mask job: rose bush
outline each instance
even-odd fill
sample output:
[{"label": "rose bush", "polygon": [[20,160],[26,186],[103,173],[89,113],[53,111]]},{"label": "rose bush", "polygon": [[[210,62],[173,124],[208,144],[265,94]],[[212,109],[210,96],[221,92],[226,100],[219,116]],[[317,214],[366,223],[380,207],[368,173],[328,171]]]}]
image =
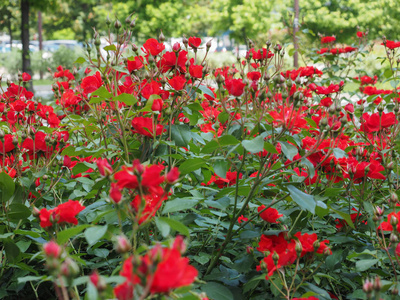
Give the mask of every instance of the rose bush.
[{"label": "rose bush", "polygon": [[[335,37],[322,37],[321,42],[325,48],[310,50],[307,57],[309,64],[296,70],[285,70],[283,60],[285,49],[267,42],[264,49],[251,49],[234,65],[211,70],[206,63],[210,40],[201,53],[201,38],[192,37],[172,46],[172,51],[165,51],[164,36],[147,40],[141,48],[130,42],[134,23],[126,29],[117,21],[110,29],[109,44],[101,52],[99,36],[95,33],[93,45],[76,62],[77,68],[67,70],[60,66],[54,74],[54,104],[44,105],[23,87],[29,75],[20,73],[18,84],[10,83],[0,93],[0,181],[2,208],[1,227],[1,298],[120,299],[363,299],[399,298],[399,189],[400,111],[399,107],[398,42],[382,41],[387,51],[380,74],[366,74],[359,66],[366,55],[367,34],[357,34],[360,44],[351,46],[335,45]],[[390,90],[375,86],[383,82],[390,83]],[[113,43],[111,32],[119,43]]]}]

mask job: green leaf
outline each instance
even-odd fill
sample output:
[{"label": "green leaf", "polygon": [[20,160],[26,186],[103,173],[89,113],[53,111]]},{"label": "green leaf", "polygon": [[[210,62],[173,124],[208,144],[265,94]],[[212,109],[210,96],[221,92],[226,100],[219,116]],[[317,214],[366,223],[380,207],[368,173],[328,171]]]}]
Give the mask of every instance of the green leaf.
[{"label": "green leaf", "polygon": [[301,191],[295,187],[291,185],[288,185],[287,187],[294,202],[295,202],[303,209],[309,211],[314,214],[315,214],[316,201],[315,202],[314,196],[305,193]]},{"label": "green leaf", "polygon": [[150,112],[152,111],[151,107],[152,108],[153,103],[155,99],[162,99],[159,95],[155,94],[154,94],[152,95],[151,95],[147,101],[145,106],[139,111],[142,112]]},{"label": "green leaf", "polygon": [[107,87],[102,86],[99,88],[90,95],[93,96],[98,96],[103,98],[108,99],[112,98],[112,94],[105,88]]},{"label": "green leaf", "polygon": [[215,98],[215,96],[213,92],[206,86],[205,85],[202,85],[198,86],[198,90],[199,88],[204,94],[208,95],[213,98]]},{"label": "green leaf", "polygon": [[161,220],[157,217],[156,216],[155,221],[156,225],[161,234],[164,238],[168,236],[170,232],[171,227],[165,222]]},{"label": "green leaf", "polygon": [[31,210],[23,204],[15,203],[14,203],[10,205],[7,213],[8,217],[9,218],[13,220],[19,220],[28,218],[31,214]]},{"label": "green leaf", "polygon": [[19,247],[15,244],[13,240],[9,239],[8,239],[3,242],[3,243],[7,258],[11,262],[16,262],[16,260],[20,253],[20,251]]},{"label": "green leaf", "polygon": [[125,93],[123,93],[117,96],[112,98],[112,101],[116,102],[117,101],[124,103],[127,105],[133,105],[137,103],[138,101],[133,95]]},{"label": "green leaf", "polygon": [[188,227],[187,227],[183,224],[180,222],[176,220],[165,217],[158,217],[158,220],[167,224],[173,229],[188,237],[190,236],[190,233]]},{"label": "green leaf", "polygon": [[14,192],[15,188],[15,184],[13,180],[7,173],[3,172],[1,172],[0,175],[0,184],[1,198],[3,203],[9,200],[12,196]]},{"label": "green leaf", "polygon": [[195,206],[198,202],[198,200],[194,200],[190,198],[180,198],[176,199],[167,201],[163,210],[163,214],[165,214],[180,211],[190,209]]},{"label": "green leaf", "polygon": [[106,225],[102,226],[96,226],[86,229],[84,235],[89,245],[91,246],[95,244],[106,234],[108,227],[109,226]]},{"label": "green leaf", "polygon": [[216,174],[222,178],[226,178],[226,174],[228,169],[228,162],[225,160],[217,160],[213,165],[214,170]]},{"label": "green leaf", "polygon": [[67,242],[70,238],[78,234],[91,225],[87,224],[82,224],[84,225],[75,226],[68,229],[62,231],[57,234],[57,243],[59,244],[63,244]]},{"label": "green leaf", "polygon": [[84,172],[88,170],[90,168],[85,164],[83,163],[79,163],[73,167],[72,171],[73,175],[76,175]]},{"label": "green leaf", "polygon": [[333,151],[333,155],[338,159],[343,158],[348,156],[346,152],[343,150],[339,148],[334,148]]},{"label": "green leaf", "polygon": [[77,58],[75,62],[74,63],[74,64],[79,63],[77,64],[82,64],[86,62],[85,58],[81,57],[80,57],[78,58]]},{"label": "green leaf", "polygon": [[18,283],[18,284],[23,283],[30,281],[36,281],[45,279],[47,276],[43,275],[45,276],[30,276],[20,277],[17,279]]},{"label": "green leaf", "polygon": [[113,44],[106,46],[103,48],[105,51],[116,51],[117,50],[115,45]]},{"label": "green leaf", "polygon": [[384,77],[387,78],[389,78],[393,76],[393,73],[391,69],[387,69],[384,73]]},{"label": "green leaf", "polygon": [[191,141],[192,137],[190,129],[188,125],[171,125],[171,137],[173,141],[174,141],[176,146],[183,147],[187,147],[189,142]]},{"label": "green leaf", "polygon": [[207,153],[205,154],[211,153],[220,148],[220,146],[216,140],[211,140],[211,141],[207,143],[203,148],[202,146],[201,153]]},{"label": "green leaf", "polygon": [[226,287],[225,286],[215,282],[208,282],[204,287],[203,285],[202,290],[206,293],[209,298],[217,300],[233,300],[234,298],[232,292]]},{"label": "green leaf", "polygon": [[218,141],[221,146],[224,146],[235,145],[239,144],[239,141],[232,135],[222,135],[224,136],[220,137]]},{"label": "green leaf", "polygon": [[203,159],[199,158],[192,158],[194,159],[189,159],[182,163],[179,167],[181,174],[187,174],[196,170],[206,165],[206,163]]},{"label": "green leaf", "polygon": [[261,136],[259,136],[251,140],[243,140],[242,143],[245,149],[251,153],[257,153],[263,151],[264,147],[264,138]]},{"label": "green leaf", "polygon": [[288,159],[292,161],[294,157],[294,156],[298,154],[298,149],[294,145],[290,144],[287,142],[282,142],[280,141],[282,151]]},{"label": "green leaf", "polygon": [[339,210],[333,209],[333,208],[329,206],[330,209],[342,217],[352,229],[355,229],[355,227],[350,215]]},{"label": "green leaf", "polygon": [[267,152],[275,154],[279,154],[279,153],[275,147],[275,145],[274,147],[271,143],[265,142],[264,143],[264,148]]},{"label": "green leaf", "polygon": [[362,272],[367,270],[369,269],[379,261],[378,259],[363,259],[356,262],[356,269],[358,272]]}]

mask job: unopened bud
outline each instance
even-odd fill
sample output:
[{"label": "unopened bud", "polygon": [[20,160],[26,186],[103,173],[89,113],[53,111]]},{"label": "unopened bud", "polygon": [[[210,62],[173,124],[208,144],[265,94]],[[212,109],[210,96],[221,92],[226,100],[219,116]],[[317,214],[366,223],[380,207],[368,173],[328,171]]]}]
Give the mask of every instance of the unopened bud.
[{"label": "unopened bud", "polygon": [[207,51],[211,48],[212,44],[212,40],[210,40],[206,43],[206,47]]},{"label": "unopened bud", "polygon": [[117,242],[115,248],[118,253],[125,253],[130,251],[131,247],[131,245],[129,241],[124,235],[121,235],[117,237]]},{"label": "unopened bud", "polygon": [[363,291],[368,294],[372,293],[373,289],[374,291],[373,283],[368,279],[367,278],[364,282],[363,287]]},{"label": "unopened bud", "polygon": [[115,29],[119,30],[122,26],[121,22],[117,19],[114,24]]},{"label": "unopened bud", "polygon": [[380,291],[382,289],[382,285],[381,280],[379,276],[378,275],[375,279],[374,284],[373,282],[373,287],[375,291]]},{"label": "unopened bud", "polygon": [[70,277],[72,278],[76,276],[79,272],[79,267],[76,262],[71,259],[72,258],[67,257],[63,263],[62,262],[61,268],[60,270],[62,275],[66,277]]},{"label": "unopened bud", "polygon": [[318,250],[320,247],[320,243],[317,239],[313,244],[314,251],[318,251]]},{"label": "unopened bud", "polygon": [[159,42],[163,43],[165,41],[165,37],[162,32],[161,30],[158,40],[159,38]]},{"label": "unopened bud", "polygon": [[296,242],[295,249],[296,252],[298,256],[300,256],[303,250],[302,244],[300,242]]},{"label": "unopened bud", "polygon": [[389,237],[390,242],[396,244],[399,240],[398,236],[396,236],[398,235],[392,232],[390,235],[390,239]]},{"label": "unopened bud", "polygon": [[396,216],[394,215],[392,215],[390,220],[390,224],[393,226],[396,226],[398,223],[399,222]]},{"label": "unopened bud", "polygon": [[397,203],[399,200],[397,194],[395,192],[391,192],[390,199],[391,202],[393,203]]},{"label": "unopened bud", "polygon": [[274,252],[272,256],[273,261],[275,265],[278,265],[279,257],[278,253],[275,251]]}]

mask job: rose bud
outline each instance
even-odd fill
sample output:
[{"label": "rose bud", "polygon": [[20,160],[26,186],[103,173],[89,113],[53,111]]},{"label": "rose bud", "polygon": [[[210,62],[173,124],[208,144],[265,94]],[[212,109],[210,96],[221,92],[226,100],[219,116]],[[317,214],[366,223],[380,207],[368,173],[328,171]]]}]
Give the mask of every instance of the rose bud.
[{"label": "rose bud", "polygon": [[177,167],[173,167],[166,175],[166,182],[171,185],[175,183],[179,180],[180,173],[178,168]]},{"label": "rose bud", "polygon": [[47,243],[46,243],[43,248],[45,253],[47,257],[52,257],[57,258],[60,256],[62,248],[56,243],[57,242],[51,241]]},{"label": "rose bud", "polygon": [[131,250],[131,245],[129,241],[124,235],[119,235],[121,236],[117,236],[117,242],[115,246],[116,251],[119,253],[125,253]]},{"label": "rose bud", "polygon": [[122,194],[120,189],[118,188],[117,183],[112,183],[111,185],[110,192],[110,196],[111,200],[115,203],[119,203],[120,202],[122,198]]},{"label": "rose bud", "polygon": [[89,277],[91,282],[96,288],[99,291],[104,291],[107,287],[107,285],[103,278],[100,276],[97,270],[95,270]]},{"label": "rose bud", "polygon": [[111,166],[107,160],[108,159],[98,159],[96,162],[97,166],[99,171],[102,176],[107,177],[113,173],[113,170]]}]

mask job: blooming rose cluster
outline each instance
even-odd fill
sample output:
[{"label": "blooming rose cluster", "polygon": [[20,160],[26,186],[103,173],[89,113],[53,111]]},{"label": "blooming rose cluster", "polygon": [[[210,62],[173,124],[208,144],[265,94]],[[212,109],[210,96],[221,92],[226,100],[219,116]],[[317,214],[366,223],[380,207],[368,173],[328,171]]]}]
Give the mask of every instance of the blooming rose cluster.
[{"label": "blooming rose cluster", "polygon": [[150,294],[166,294],[174,289],[192,284],[199,272],[193,266],[189,265],[189,259],[181,256],[186,248],[182,237],[177,237],[171,247],[163,247],[158,244],[155,246],[144,255],[139,257],[130,257],[124,261],[120,275],[125,278],[125,281],[114,288],[114,293],[119,300],[128,300],[134,298],[134,291],[135,287],[140,286],[148,289]]}]

